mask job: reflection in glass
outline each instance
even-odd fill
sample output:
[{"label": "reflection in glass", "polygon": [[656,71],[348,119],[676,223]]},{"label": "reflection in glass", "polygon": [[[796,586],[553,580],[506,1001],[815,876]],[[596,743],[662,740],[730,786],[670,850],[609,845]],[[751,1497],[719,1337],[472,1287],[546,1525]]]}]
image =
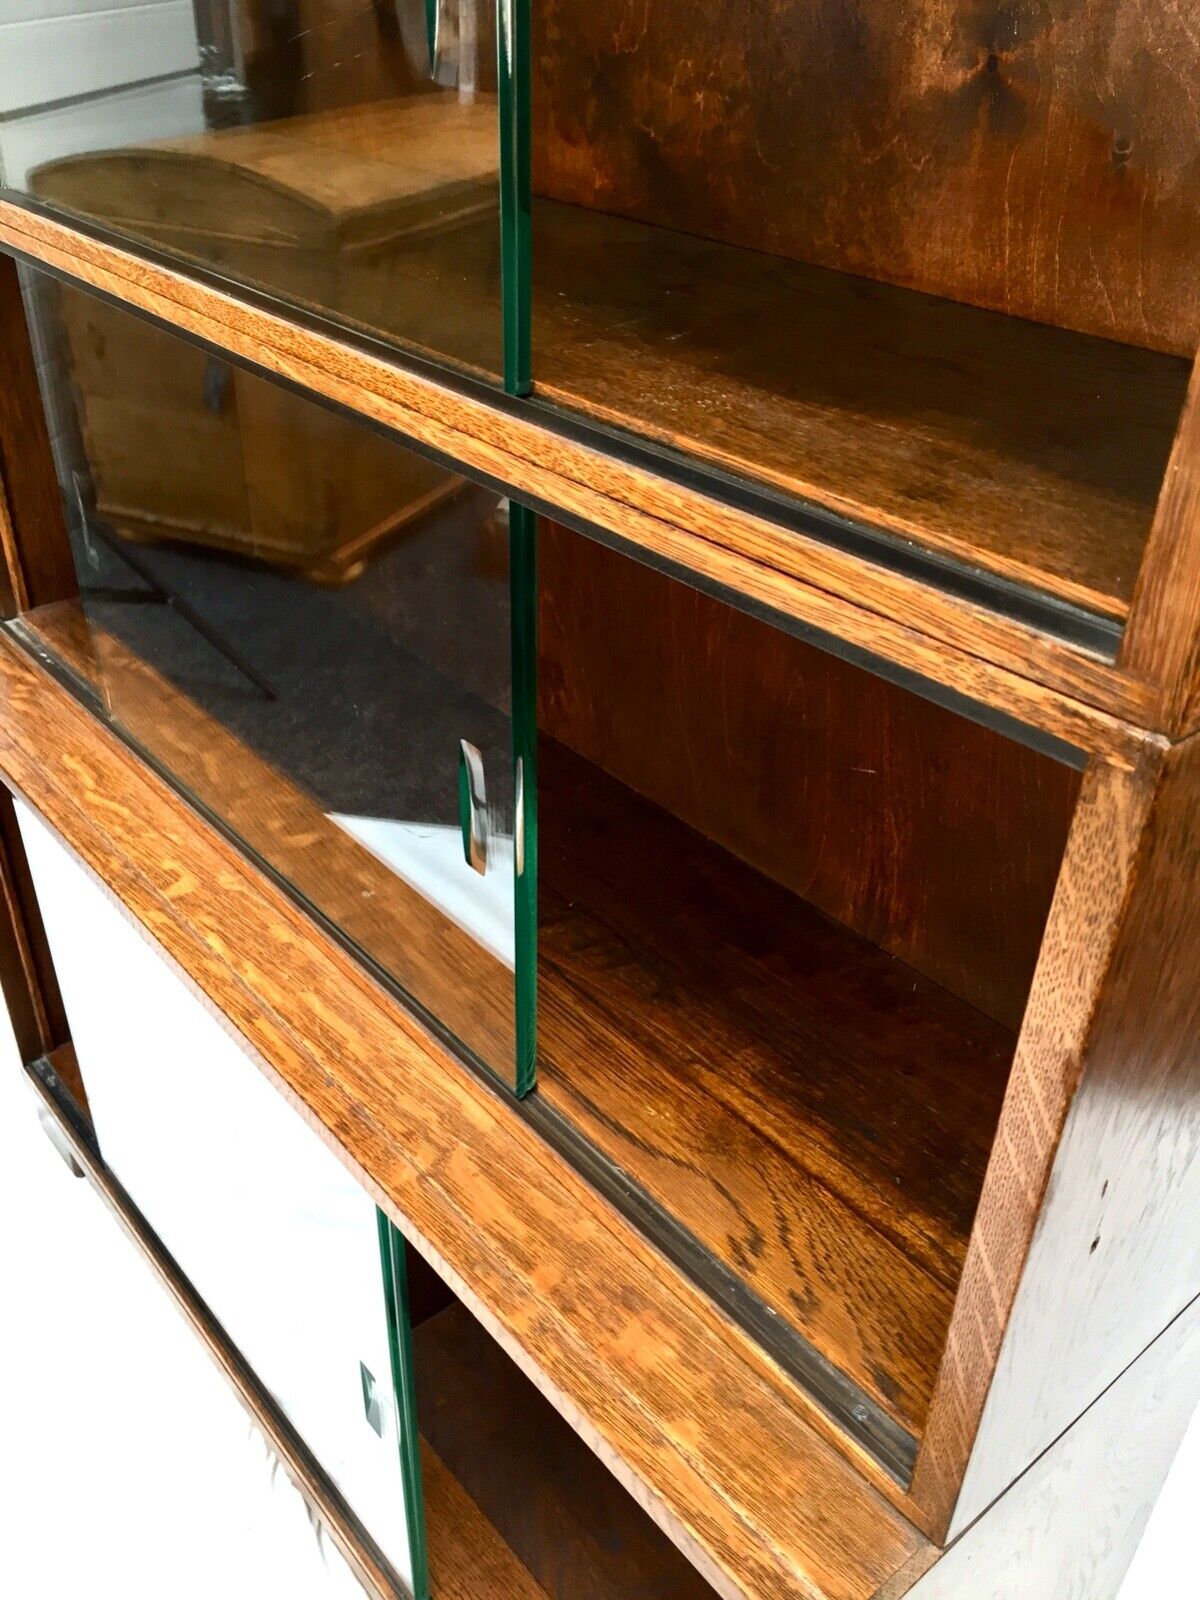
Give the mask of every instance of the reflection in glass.
[{"label": "reflection in glass", "polygon": [[407,1589],[420,1565],[421,1540],[406,1509],[419,1505],[419,1485],[404,1483],[400,1452],[416,1421],[404,1409],[393,1381],[385,1284],[373,1203],[242,1047],[35,814],[18,802],[20,824],[103,1157],[226,1332],[389,1559]]},{"label": "reflection in glass", "polygon": [[[37,614],[42,639],[97,691],[109,716],[449,1033],[510,1083],[516,1080],[514,861],[515,806],[508,510],[506,503],[364,426],[244,371],[93,297],[35,278],[42,377],[80,587],[80,603]],[[477,772],[469,839],[464,839],[461,764],[469,749]]]},{"label": "reflection in glass", "polygon": [[14,27],[0,78],[0,174],[9,187],[54,208],[390,340],[498,377],[502,363],[495,27],[489,0],[395,0],[200,0],[151,8],[69,0],[38,26]]}]

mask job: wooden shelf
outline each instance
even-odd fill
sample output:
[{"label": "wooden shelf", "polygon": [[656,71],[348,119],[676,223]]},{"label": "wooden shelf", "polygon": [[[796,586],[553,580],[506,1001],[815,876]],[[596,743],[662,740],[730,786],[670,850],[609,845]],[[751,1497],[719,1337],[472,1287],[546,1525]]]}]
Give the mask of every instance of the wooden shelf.
[{"label": "wooden shelf", "polygon": [[[465,1550],[478,1551],[482,1540],[442,1532],[455,1504],[473,1509],[476,1529],[485,1526],[494,1562],[508,1561],[504,1585],[474,1591],[514,1600],[710,1600],[714,1592],[464,1308],[456,1303],[415,1327],[413,1336],[418,1418],[422,1434],[433,1592],[441,1599],[451,1592],[445,1579]],[[452,1540],[452,1550],[438,1550],[442,1539]]]},{"label": "wooden shelf", "polygon": [[1006,316],[920,293],[550,201],[535,201],[534,372],[540,394],[926,548],[1118,620],[1125,618],[1188,381],[1188,361]]},{"label": "wooden shelf", "polygon": [[554,743],[543,739],[539,752],[539,1093],[747,1286],[912,1435],[924,1426],[1013,1053],[1014,1035]]}]

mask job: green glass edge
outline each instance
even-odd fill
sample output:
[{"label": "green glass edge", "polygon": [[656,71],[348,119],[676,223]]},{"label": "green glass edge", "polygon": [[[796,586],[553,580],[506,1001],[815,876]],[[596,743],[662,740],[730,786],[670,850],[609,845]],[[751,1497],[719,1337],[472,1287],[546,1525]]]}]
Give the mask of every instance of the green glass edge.
[{"label": "green glass edge", "polygon": [[511,501],[509,513],[514,792],[521,794],[523,805],[523,852],[514,851],[516,1056],[516,1095],[524,1098],[536,1085],[537,1003],[537,873],[538,851],[536,747],[537,743],[536,669],[537,659],[537,629],[536,514],[528,508]]},{"label": "green glass edge", "polygon": [[414,1600],[430,1600],[428,1556],[407,1278],[403,1237],[378,1206],[375,1212],[388,1326],[388,1340],[396,1413],[399,1455],[404,1488],[405,1514],[411,1561]]},{"label": "green glass edge", "polygon": [[430,78],[436,78],[439,11],[439,0],[425,0],[425,20]]},{"label": "green glass edge", "polygon": [[499,106],[501,271],[504,380],[505,392],[517,396],[529,395],[532,387],[531,280],[532,263],[530,60],[529,0],[497,0],[498,102]]},{"label": "green glass edge", "polygon": [[464,859],[470,864],[471,858],[471,835],[472,813],[470,783],[467,767],[466,753],[460,742],[457,772],[459,817],[460,832]]}]

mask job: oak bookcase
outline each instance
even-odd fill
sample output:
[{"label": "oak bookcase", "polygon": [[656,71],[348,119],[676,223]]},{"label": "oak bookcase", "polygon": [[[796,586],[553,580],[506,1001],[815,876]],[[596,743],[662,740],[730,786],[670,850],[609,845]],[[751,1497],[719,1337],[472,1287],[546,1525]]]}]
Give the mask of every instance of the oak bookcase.
[{"label": "oak bookcase", "polygon": [[629,5],[384,5],[197,3],[170,127],[131,75],[14,114],[25,154],[0,196],[0,978],[43,1117],[173,1293],[372,1595],[1010,1600],[1113,1595],[1200,1388],[1200,618],[1200,131],[1186,86],[1198,46],[1183,17],[1125,5]]}]

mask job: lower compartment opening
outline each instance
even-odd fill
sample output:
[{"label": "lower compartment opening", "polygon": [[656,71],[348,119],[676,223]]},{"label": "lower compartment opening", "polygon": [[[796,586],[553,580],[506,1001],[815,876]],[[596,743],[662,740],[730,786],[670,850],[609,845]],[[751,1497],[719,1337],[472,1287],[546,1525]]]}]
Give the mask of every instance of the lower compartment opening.
[{"label": "lower compartment opening", "polygon": [[714,1591],[417,1253],[408,1247],[409,1298],[432,1594],[439,1600],[495,1595],[510,1600],[710,1600]]}]

